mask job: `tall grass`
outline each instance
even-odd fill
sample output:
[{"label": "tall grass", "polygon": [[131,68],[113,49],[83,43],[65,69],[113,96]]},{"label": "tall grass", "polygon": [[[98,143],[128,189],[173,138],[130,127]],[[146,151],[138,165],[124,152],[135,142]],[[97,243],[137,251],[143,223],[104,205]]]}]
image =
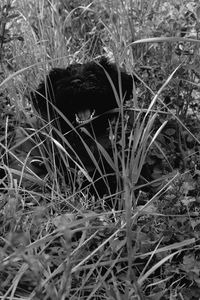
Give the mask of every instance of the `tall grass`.
[{"label": "tall grass", "polygon": [[[19,32],[23,39],[12,39],[9,44],[1,45],[0,54],[4,54],[1,64],[2,69],[0,89],[9,96],[15,117],[7,117],[4,126],[4,136],[0,139],[2,167],[6,175],[0,180],[3,186],[1,196],[1,224],[0,292],[2,299],[132,299],[146,299],[145,292],[149,294],[158,280],[151,281],[155,271],[161,269],[163,265],[181,252],[181,247],[191,247],[195,239],[191,238],[176,244],[160,247],[163,240],[161,235],[154,235],[152,245],[145,245],[147,234],[142,231],[149,219],[154,219],[157,212],[154,202],[158,201],[158,194],[172,188],[173,179],[177,180],[177,174],[165,184],[159,192],[148,198],[144,207],[138,207],[138,182],[149,151],[167,122],[163,122],[155,132],[154,127],[157,116],[164,111],[169,115],[174,114],[160,98],[161,94],[171,83],[180,63],[174,63],[174,68],[159,89],[155,92],[141,79],[142,89],[149,91],[149,106],[141,109],[138,92],[134,86],[132,103],[125,109],[119,75],[119,96],[108,76],[115,94],[119,113],[119,117],[114,126],[110,126],[110,137],[113,151],[112,155],[97,142],[99,154],[111,167],[118,183],[116,193],[95,198],[82,189],[81,184],[85,177],[91,185],[95,185],[94,179],[90,177],[79,158],[74,159],[67,149],[73,150],[66,137],[57,131],[58,140],[53,133],[52,121],[40,123],[31,122],[30,116],[34,115],[27,100],[30,91],[34,91],[52,67],[65,67],[74,62],[82,63],[105,54],[115,60],[119,68],[122,64],[128,72],[135,74],[135,67],[148,53],[148,43],[151,43],[150,49],[167,53],[169,61],[173,63],[172,51],[163,45],[164,39],[148,40],[152,32],[148,31],[152,9],[158,10],[160,1],[133,1],[77,1],[70,11],[68,1],[55,1],[17,0],[12,2],[16,15],[6,21],[13,36]],[[98,163],[87,145],[83,140],[85,148],[105,182],[107,174],[100,169]],[[38,164],[38,160],[45,168],[45,172],[39,175],[34,163]],[[164,41],[170,44],[181,39],[169,38]],[[57,167],[56,155],[59,159],[64,171]],[[75,170],[70,169],[69,160],[74,160]],[[106,205],[107,200],[113,202],[113,207],[109,209]],[[158,292],[163,293],[158,282]],[[162,282],[169,280],[166,275]],[[66,119],[61,112],[56,112]],[[65,183],[71,181],[70,187]],[[167,254],[173,249],[173,254]],[[144,38],[138,42],[134,40]],[[143,93],[140,86],[139,93]],[[163,55],[162,60],[167,56]]]}]

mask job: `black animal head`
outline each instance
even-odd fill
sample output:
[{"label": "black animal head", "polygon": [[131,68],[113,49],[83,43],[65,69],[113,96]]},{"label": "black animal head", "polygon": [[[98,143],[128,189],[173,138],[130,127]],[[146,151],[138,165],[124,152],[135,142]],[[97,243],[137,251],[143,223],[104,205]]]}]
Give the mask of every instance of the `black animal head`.
[{"label": "black animal head", "polygon": [[[52,70],[46,78],[45,82],[41,83],[37,91],[31,95],[32,101],[35,108],[41,115],[44,119],[48,119],[47,116],[50,115],[50,119],[55,118],[55,106],[74,126],[90,119],[94,116],[99,115],[118,107],[116,99],[116,92],[119,96],[119,92],[121,88],[123,100],[127,100],[131,98],[133,83],[132,77],[122,70],[118,70],[115,64],[110,64],[106,58],[102,58],[99,63],[93,61],[85,64],[73,64],[65,69],[61,69],[57,68]],[[62,133],[70,129],[67,123],[59,116]]]}]

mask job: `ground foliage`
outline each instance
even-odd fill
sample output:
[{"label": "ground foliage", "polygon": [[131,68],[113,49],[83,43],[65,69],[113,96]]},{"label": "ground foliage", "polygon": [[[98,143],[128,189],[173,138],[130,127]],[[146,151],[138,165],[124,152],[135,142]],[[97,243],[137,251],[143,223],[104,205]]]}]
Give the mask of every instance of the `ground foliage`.
[{"label": "ground foliage", "polygon": [[[71,299],[199,299],[200,289],[199,211],[200,207],[199,118],[199,39],[200,9],[198,1],[122,1],[118,0],[108,1],[16,1],[3,0],[0,5],[0,112],[1,174],[0,213],[0,294],[3,299]],[[70,188],[63,184],[55,164],[50,135],[44,140],[43,130],[47,128],[36,119],[27,100],[30,91],[35,89],[48,70],[55,66],[62,67],[72,62],[85,62],[103,54],[115,59],[138,77],[132,100],[126,108],[128,112],[119,134],[113,142],[115,164],[121,158],[119,170],[123,173],[125,192],[112,196],[113,202],[118,202],[126,210],[107,209],[105,199],[95,199],[75,185]],[[145,145],[145,134],[152,137]],[[152,110],[142,122],[150,105]],[[140,44],[133,43],[143,39]],[[153,41],[147,38],[158,38]],[[142,175],[138,182],[141,169]]]}]

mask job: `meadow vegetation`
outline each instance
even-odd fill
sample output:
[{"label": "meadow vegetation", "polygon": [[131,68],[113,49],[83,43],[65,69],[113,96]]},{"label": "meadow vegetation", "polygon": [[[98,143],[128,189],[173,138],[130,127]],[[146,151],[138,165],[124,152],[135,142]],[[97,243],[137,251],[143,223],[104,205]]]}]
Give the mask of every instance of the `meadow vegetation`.
[{"label": "meadow vegetation", "polygon": [[[200,148],[199,144],[200,126],[199,120],[200,48],[200,7],[197,0],[108,0],[42,0],[0,0],[0,139],[1,160],[0,173],[0,299],[26,300],[95,299],[125,300],[130,299],[166,300],[199,299],[200,291],[200,215]],[[137,78],[133,90],[133,99],[124,107],[122,98],[117,99],[120,112],[120,120],[110,128],[113,155],[103,152],[105,160],[112,161],[119,182],[118,193],[99,198],[89,194],[81,184],[88,175],[85,170],[71,170],[75,182],[68,186],[65,176],[55,162],[55,153],[59,154],[63,166],[68,167],[68,152],[52,135],[51,121],[43,123],[32,108],[29,97],[53,67],[66,67],[72,63],[85,63],[104,55]],[[108,208],[107,200],[114,204]]]}]

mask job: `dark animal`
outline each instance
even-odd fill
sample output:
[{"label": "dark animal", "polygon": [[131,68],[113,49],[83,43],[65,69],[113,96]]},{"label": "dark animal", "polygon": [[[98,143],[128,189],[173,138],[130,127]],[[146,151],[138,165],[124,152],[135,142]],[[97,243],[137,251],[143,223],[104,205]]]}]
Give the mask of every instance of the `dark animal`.
[{"label": "dark animal", "polygon": [[[119,73],[115,64],[110,64],[106,58],[102,58],[99,63],[93,61],[85,64],[73,64],[65,69],[61,69],[57,68],[52,70],[47,77],[45,82],[41,83],[37,91],[32,96],[32,101],[36,109],[44,119],[48,120],[48,109],[49,111],[51,120],[58,115],[55,111],[55,106],[75,127],[80,123],[88,120],[94,116],[101,115],[106,112],[118,107],[116,99],[115,92],[119,95],[119,85],[122,91],[122,96],[126,100],[131,98],[133,83],[132,77],[121,70]],[[60,128],[64,134],[72,128],[61,116],[59,118]],[[99,122],[99,126],[94,125],[95,133],[100,134],[107,128],[108,122],[103,125],[102,118]],[[103,119],[108,121],[108,115]]]},{"label": "dark animal", "polygon": [[[70,153],[81,161],[85,169],[98,181],[100,174],[86,149],[88,146],[94,156],[99,168],[105,169],[107,173],[114,172],[108,164],[101,156],[95,142],[96,141],[102,145],[104,149],[111,153],[111,147],[109,137],[109,123],[117,113],[111,110],[119,108],[119,101],[125,101],[130,99],[132,94],[133,82],[132,76],[127,74],[124,70],[118,69],[116,65],[109,62],[106,58],[102,58],[99,62],[90,62],[83,64],[73,64],[64,69],[57,68],[52,70],[46,78],[46,80],[40,84],[38,90],[32,94],[31,99],[34,106],[37,111],[45,120],[50,121],[54,120],[54,125],[64,134],[72,149]],[[101,179],[99,186],[97,182],[94,187],[98,192],[101,195],[107,192],[109,187],[105,187]]]}]

